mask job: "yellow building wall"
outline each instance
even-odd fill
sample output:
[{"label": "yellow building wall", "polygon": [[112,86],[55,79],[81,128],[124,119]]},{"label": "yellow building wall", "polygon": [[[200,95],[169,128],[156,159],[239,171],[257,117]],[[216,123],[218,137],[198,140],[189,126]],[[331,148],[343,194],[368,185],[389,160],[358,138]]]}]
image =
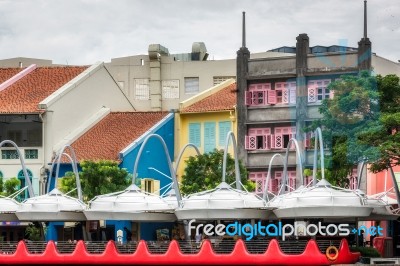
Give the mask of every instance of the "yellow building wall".
[{"label": "yellow building wall", "polygon": [[[218,122],[229,121],[231,122],[231,130],[234,134],[236,140],[237,136],[237,123],[236,114],[234,110],[231,111],[212,112],[202,113],[187,113],[178,115],[175,123],[176,127],[175,142],[176,143],[175,150],[175,165],[180,152],[185,145],[189,142],[189,123],[200,123],[201,127],[200,131],[201,133],[200,141],[201,145],[199,147],[200,153],[204,153],[204,122],[215,122],[216,124],[215,144],[217,149],[225,149],[225,145],[220,145],[219,140],[219,131]],[[189,146],[185,151],[182,157],[178,167],[177,172],[178,179],[179,181],[184,172],[186,165],[185,161],[191,156],[195,156],[196,154],[195,150]],[[228,152],[233,156],[233,147],[231,143],[230,143],[228,148]]]}]

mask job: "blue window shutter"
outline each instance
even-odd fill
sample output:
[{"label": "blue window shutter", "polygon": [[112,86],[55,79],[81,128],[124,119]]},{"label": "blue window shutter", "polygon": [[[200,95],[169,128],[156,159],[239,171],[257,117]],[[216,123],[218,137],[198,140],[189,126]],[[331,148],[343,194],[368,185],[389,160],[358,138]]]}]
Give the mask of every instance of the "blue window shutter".
[{"label": "blue window shutter", "polygon": [[208,152],[213,151],[216,147],[216,123],[214,122],[208,122],[204,123],[204,152]]},{"label": "blue window shutter", "polygon": [[229,121],[222,121],[224,122],[219,122],[219,145],[221,146],[225,145],[225,143],[226,137],[229,131],[231,131],[231,122]]},{"label": "blue window shutter", "polygon": [[197,146],[198,147],[200,147],[201,144],[200,123],[189,123],[189,143],[191,143]]}]

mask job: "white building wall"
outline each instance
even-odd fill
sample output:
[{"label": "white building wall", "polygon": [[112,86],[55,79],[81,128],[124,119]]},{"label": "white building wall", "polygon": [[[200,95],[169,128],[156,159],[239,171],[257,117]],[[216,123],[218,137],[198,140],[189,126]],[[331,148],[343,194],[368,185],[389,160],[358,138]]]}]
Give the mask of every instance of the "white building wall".
[{"label": "white building wall", "polygon": [[384,76],[390,74],[395,74],[399,76],[400,76],[400,63],[397,63],[373,54],[372,59],[372,64],[373,70],[376,74],[380,74]]}]

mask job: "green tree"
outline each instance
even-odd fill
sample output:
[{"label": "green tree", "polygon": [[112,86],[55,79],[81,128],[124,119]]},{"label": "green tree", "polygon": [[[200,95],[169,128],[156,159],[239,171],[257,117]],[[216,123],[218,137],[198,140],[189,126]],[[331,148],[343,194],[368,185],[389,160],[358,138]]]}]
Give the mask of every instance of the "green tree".
[{"label": "green tree", "polygon": [[26,238],[32,241],[38,241],[43,240],[42,233],[41,234],[42,230],[40,223],[36,222],[34,223],[29,223],[29,224],[25,229],[25,234]]},{"label": "green tree", "polygon": [[7,179],[4,183],[4,191],[5,189],[4,195],[7,196],[8,196],[14,193],[19,189],[20,185],[20,180],[18,178],[14,177]]},{"label": "green tree", "polygon": [[378,75],[377,80],[381,110],[381,114],[375,123],[371,123],[367,129],[359,133],[359,142],[364,145],[369,145],[375,148],[378,152],[380,156],[373,161],[370,167],[370,171],[377,172],[386,169],[390,166],[400,165],[400,78],[395,75],[390,75],[384,76]]},{"label": "green tree", "polygon": [[4,186],[4,182],[3,177],[0,177],[0,195],[3,195]]},{"label": "green tree", "polygon": [[318,126],[322,126],[324,143],[331,149],[331,153],[327,161],[331,172],[331,178],[338,184],[343,184],[351,173],[353,167],[362,160],[368,160],[371,164],[370,170],[375,171],[387,169],[389,160],[392,164],[399,164],[400,144],[399,134],[392,134],[399,129],[400,115],[399,110],[400,98],[399,78],[394,75],[372,77],[368,72],[362,72],[357,76],[346,75],[330,84],[329,89],[334,91],[334,99],[325,99],[319,109],[322,118],[314,122],[306,131],[314,130]]},{"label": "green tree", "polygon": [[[196,156],[190,156],[188,160],[186,160],[186,167],[182,179],[181,189],[183,194],[186,195],[215,188],[222,180],[222,174],[223,158],[224,150],[216,150]],[[229,185],[235,181],[235,166],[234,159],[228,153],[226,168],[226,181]],[[242,183],[248,191],[254,191],[255,185],[253,182],[247,179],[247,171],[243,165],[239,160],[239,165]]]},{"label": "green tree", "polygon": [[[86,202],[98,195],[124,190],[131,182],[131,177],[126,170],[119,168],[117,162],[108,160],[92,161],[87,160],[80,163],[82,170],[79,174],[80,176],[83,197]],[[60,190],[65,193],[70,191],[76,187],[75,175],[71,172],[67,172],[64,178],[62,178]],[[70,194],[76,196],[76,190]]]}]

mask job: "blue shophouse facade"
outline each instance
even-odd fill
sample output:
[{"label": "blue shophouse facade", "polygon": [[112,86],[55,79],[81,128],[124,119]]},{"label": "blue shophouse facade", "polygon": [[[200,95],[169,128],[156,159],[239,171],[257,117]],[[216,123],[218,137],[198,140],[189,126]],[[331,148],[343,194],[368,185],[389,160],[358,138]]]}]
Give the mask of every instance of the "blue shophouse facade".
[{"label": "blue shophouse facade", "polygon": [[[155,137],[149,139],[145,145],[138,164],[137,175],[137,179],[148,178],[160,181],[160,195],[167,192],[170,188],[171,181],[168,161],[162,143]],[[120,163],[118,167],[127,169],[132,175],[135,162],[139,151],[145,140],[149,135],[154,134],[160,135],[166,145],[168,151],[168,155],[173,161],[174,151],[174,113],[169,113],[160,121],[122,150],[119,154]],[[175,224],[171,222],[163,223],[142,223],[138,226],[132,226],[132,221],[105,220],[104,223],[107,233],[102,235],[116,240],[118,229],[124,232],[122,241],[126,241],[126,235],[124,228],[128,228],[137,227],[140,232],[140,239],[147,240],[156,240],[156,229],[168,229],[170,232]],[[46,240],[59,240],[60,227],[64,227],[64,222],[50,222],[46,230]],[[65,173],[72,170],[71,165],[67,163],[60,165],[58,177],[63,177]],[[55,183],[54,178],[50,181],[50,190],[54,188]],[[75,230],[75,234],[81,235],[80,230]],[[140,185],[140,179],[135,183]],[[79,165],[77,169],[81,170]]]}]

